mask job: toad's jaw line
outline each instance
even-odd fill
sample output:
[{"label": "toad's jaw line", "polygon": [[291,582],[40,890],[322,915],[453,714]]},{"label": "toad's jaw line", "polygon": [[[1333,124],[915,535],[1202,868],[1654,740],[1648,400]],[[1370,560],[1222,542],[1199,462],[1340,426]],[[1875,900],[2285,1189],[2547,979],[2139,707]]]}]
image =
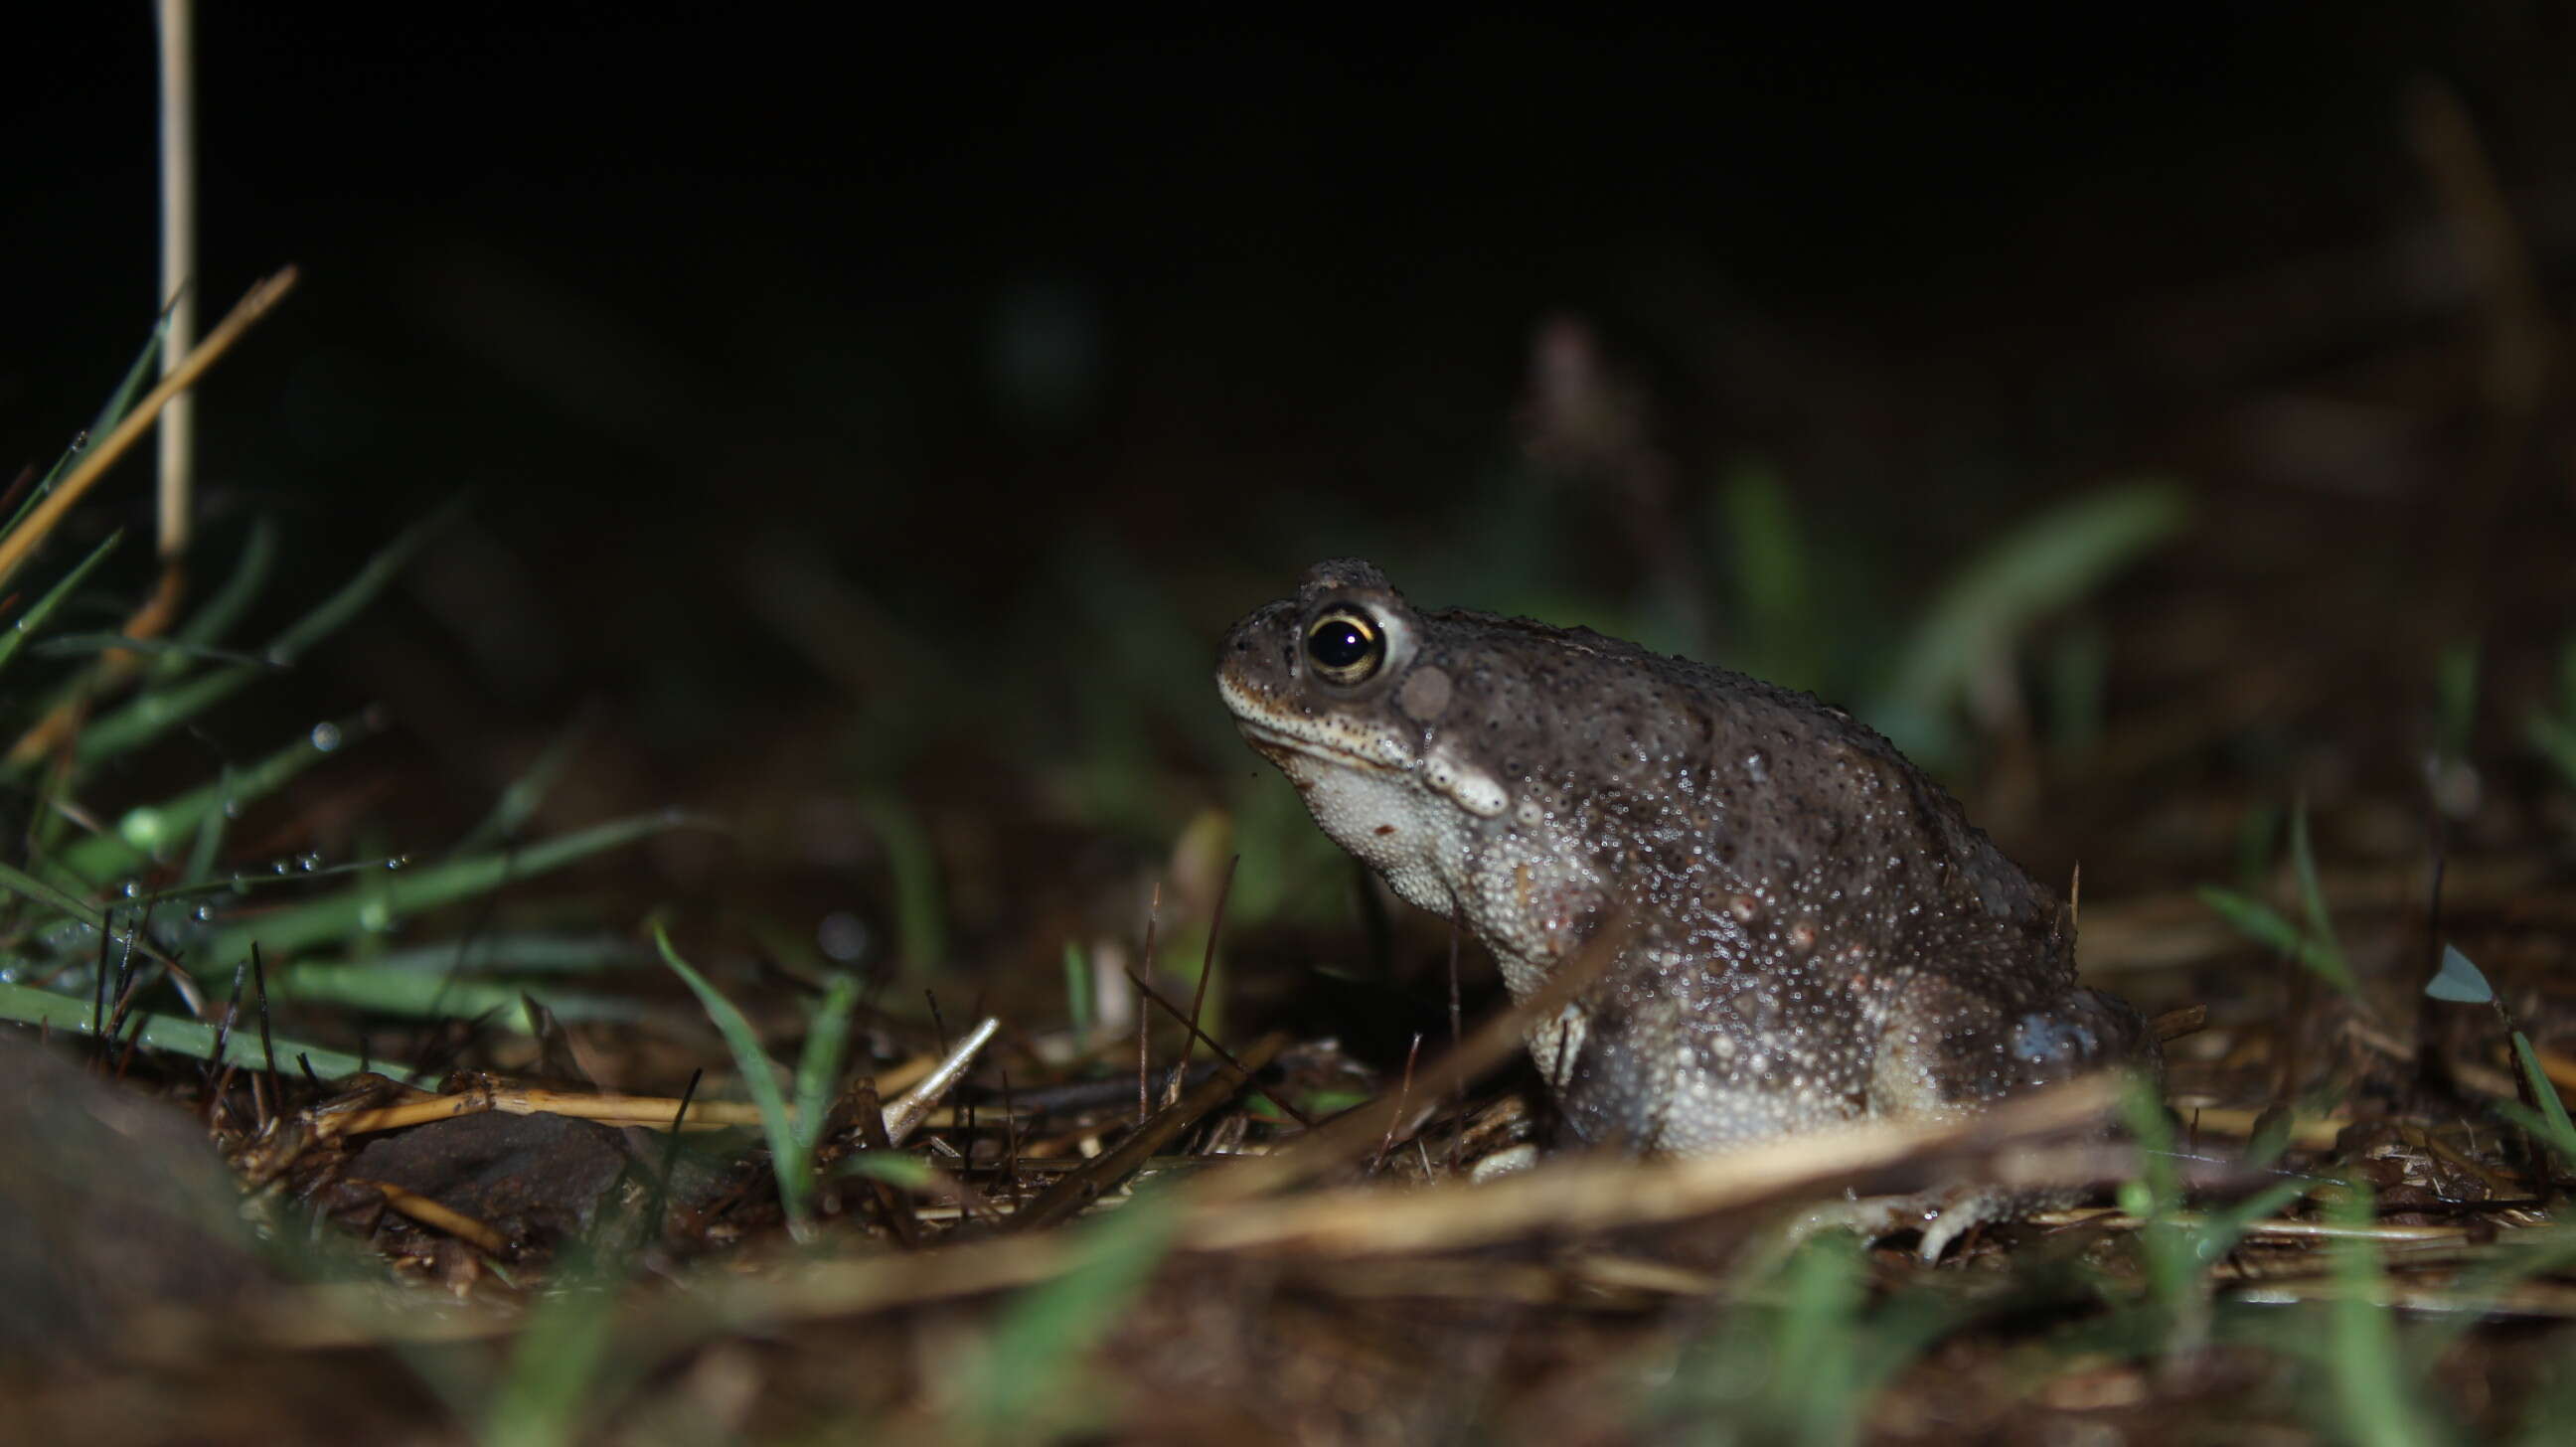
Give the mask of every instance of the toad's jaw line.
[{"label": "toad's jaw line", "polygon": [[1400,775],[1414,772],[1414,761],[1394,759],[1321,736],[1324,730],[1296,730],[1268,721],[1269,711],[1253,695],[1221,672],[1218,679],[1220,697],[1248,741],[1258,750],[1284,764],[1278,755],[1282,752],[1337,766],[1362,768],[1377,773]]},{"label": "toad's jaw line", "polygon": [[1309,736],[1293,733],[1238,713],[1235,719],[1239,729],[1256,749],[1275,759],[1283,752],[1330,764],[1392,774],[1410,772],[1389,762]]}]

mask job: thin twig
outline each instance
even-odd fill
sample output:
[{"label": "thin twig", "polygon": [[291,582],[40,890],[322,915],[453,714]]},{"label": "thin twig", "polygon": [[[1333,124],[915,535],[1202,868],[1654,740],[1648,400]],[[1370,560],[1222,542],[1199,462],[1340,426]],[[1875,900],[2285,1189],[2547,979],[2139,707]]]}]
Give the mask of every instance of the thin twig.
[{"label": "thin twig", "polygon": [[1417,1031],[1412,1036],[1397,1094],[1395,1107],[1387,1113],[1386,1133],[1370,1166],[1371,1175],[1383,1170],[1385,1159],[1394,1146],[1396,1129],[1404,1114],[1404,1107],[1409,1095],[1422,1041],[1421,1033]]},{"label": "thin twig", "polygon": [[[1141,1127],[1151,1114],[1149,1075],[1150,1071],[1149,1014],[1139,1008],[1137,1026],[1137,1124]],[[1156,881],[1151,893],[1140,970],[1130,972],[1131,978],[1141,979],[1152,974],[1155,961],[1155,949],[1159,920],[1160,881]]]},{"label": "thin twig", "polygon": [[[1214,1055],[1228,1067],[1240,1070],[1243,1065],[1216,1041],[1200,1030],[1194,1019],[1185,1015],[1171,1002],[1162,997],[1140,976],[1130,969],[1127,976],[1148,1002],[1156,1006],[1185,1027],[1192,1039],[1205,1043]],[[1304,1127],[1312,1129],[1315,1123],[1288,1102],[1273,1095],[1272,1100]],[[1175,1075],[1176,1084],[1181,1077]]]},{"label": "thin twig", "polygon": [[271,1028],[270,999],[265,980],[264,962],[259,945],[252,943],[250,956],[258,1008],[261,1042],[266,1065],[266,1076],[272,1100],[282,1105],[284,1098],[279,1076]]},{"label": "thin twig", "polygon": [[1287,1043],[1286,1034],[1274,1031],[1243,1052],[1240,1061],[1233,1061],[1129,1133],[1117,1146],[1063,1177],[1018,1213],[1013,1222],[1016,1230],[1038,1230],[1072,1215],[1139,1168],[1173,1138],[1247,1085]]},{"label": "thin twig", "polygon": [[1188,1018],[1189,1032],[1185,1037],[1179,1062],[1172,1077],[1175,1094],[1189,1066],[1194,1044],[1202,1035],[1200,1028],[1206,994],[1214,972],[1217,947],[1225,905],[1241,856],[1230,856],[1212,908],[1201,968]]}]

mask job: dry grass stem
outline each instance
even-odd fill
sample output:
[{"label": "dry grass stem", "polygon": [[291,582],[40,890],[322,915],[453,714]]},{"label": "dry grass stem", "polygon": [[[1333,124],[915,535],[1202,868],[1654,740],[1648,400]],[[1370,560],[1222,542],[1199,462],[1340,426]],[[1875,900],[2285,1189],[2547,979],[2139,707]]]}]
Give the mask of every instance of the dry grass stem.
[{"label": "dry grass stem", "polygon": [[484,1251],[498,1255],[507,1249],[509,1243],[499,1232],[487,1224],[401,1186],[376,1180],[349,1178],[345,1184],[378,1191],[388,1207],[413,1220],[455,1236]]},{"label": "dry grass stem", "polygon": [[1137,1169],[1183,1131],[1242,1088],[1287,1045],[1287,1035],[1273,1031],[1169,1105],[1157,1111],[1110,1150],[1063,1177],[1018,1213],[1015,1223],[1020,1230],[1037,1230],[1069,1217]]},{"label": "dry grass stem", "polygon": [[[571,1092],[485,1079],[453,1094],[437,1094],[400,1086],[401,1103],[353,1109],[320,1106],[307,1112],[308,1122],[320,1138],[347,1137],[404,1128],[436,1120],[495,1111],[517,1115],[548,1114],[580,1118],[614,1125],[669,1129],[677,1119],[684,1130],[760,1126],[759,1107],[749,1102],[690,1100],[683,1120],[680,1098]],[[899,1144],[936,1116],[935,1106],[961,1078],[999,1030],[999,1019],[987,1016],[943,1058],[919,1072],[919,1083],[882,1112],[889,1143]]]},{"label": "dry grass stem", "polygon": [[143,398],[107,437],[94,443],[88,452],[16,529],[0,539],[0,580],[6,580],[96,482],[147,431],[170,400],[188,388],[252,326],[279,303],[296,283],[297,271],[290,266],[254,286],[216,328]]},{"label": "dry grass stem", "polygon": [[1328,1255],[1384,1255],[1473,1248],[1536,1234],[1584,1234],[1690,1220],[1789,1197],[1814,1188],[1869,1175],[1971,1145],[1992,1149],[2065,1130],[2102,1117],[2119,1099],[2118,1082],[2100,1077],[2075,1081],[2009,1103],[1976,1120],[1933,1126],[1872,1123],[1715,1157],[1641,1163],[1615,1159],[1570,1160],[1478,1185],[1405,1190],[1358,1188],[1316,1192],[1221,1212],[1212,1207],[1229,1196],[1223,1175],[1208,1183],[1209,1209],[1193,1214],[1182,1235],[1189,1247],[1206,1250],[1289,1250]]},{"label": "dry grass stem", "polygon": [[987,1016],[954,1045],[939,1062],[915,1086],[883,1109],[884,1128],[890,1144],[899,1146],[922,1125],[934,1106],[954,1087],[999,1031],[999,1018]]},{"label": "dry grass stem", "polygon": [[[98,442],[17,527],[0,540],[0,582],[5,582],[48,536],[64,516],[166,409],[293,287],[298,273],[291,266],[255,285],[204,341],[188,352],[103,440]],[[185,586],[179,557],[173,553],[147,602],[122,624],[122,633],[133,638],[157,637],[176,619]],[[7,761],[22,764],[46,756],[76,732],[87,707],[86,698],[75,698],[52,709],[11,746]],[[113,687],[130,678],[140,668],[141,656],[131,650],[117,649],[101,656],[96,686]]]}]

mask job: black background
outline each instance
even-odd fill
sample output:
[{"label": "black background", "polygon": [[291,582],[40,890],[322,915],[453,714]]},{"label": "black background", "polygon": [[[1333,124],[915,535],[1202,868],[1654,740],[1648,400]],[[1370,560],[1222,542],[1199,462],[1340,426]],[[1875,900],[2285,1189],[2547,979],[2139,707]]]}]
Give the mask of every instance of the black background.
[{"label": "black background", "polygon": [[[316,595],[405,522],[464,492],[468,519],[344,657],[342,695],[390,698],[478,788],[510,776],[521,739],[605,699],[649,781],[847,692],[757,597],[782,558],[838,582],[953,674],[1100,677],[1120,614],[1071,598],[1103,558],[1156,618],[1142,636],[1198,647],[1319,554],[1362,551],[1462,602],[1513,603],[1530,584],[1476,581],[1477,518],[1507,467],[1532,335],[1549,317],[1580,316],[1662,399],[1659,425],[1692,493],[1742,455],[1782,464],[1810,514],[1860,538],[1893,592],[2047,497],[2124,470],[2177,467],[2202,491],[2339,484],[2296,458],[2271,474],[2206,450],[2205,414],[2234,395],[2462,323],[2385,287],[2355,327],[2278,326],[2227,288],[2442,224],[2402,125],[2409,96],[2438,84],[2462,98],[2512,195],[2566,172],[2568,17],[2559,7],[2271,6],[1869,17],[1771,9],[1682,20],[1373,16],[1297,28],[1067,12],[920,17],[639,5],[435,8],[256,5],[200,17],[205,320],[281,263],[303,268],[298,294],[201,388],[207,546],[253,513],[287,520],[298,575],[275,606]],[[87,419],[142,340],[155,302],[153,36],[144,5],[58,11],[53,34],[20,33],[6,96],[12,175],[0,212],[12,297],[0,349],[0,459],[43,465]],[[1638,578],[1622,529],[1578,497],[1536,567],[1551,588],[1617,597]],[[91,526],[145,517],[144,468],[130,463]],[[2427,478],[2400,476],[2379,495],[2396,525]]]}]

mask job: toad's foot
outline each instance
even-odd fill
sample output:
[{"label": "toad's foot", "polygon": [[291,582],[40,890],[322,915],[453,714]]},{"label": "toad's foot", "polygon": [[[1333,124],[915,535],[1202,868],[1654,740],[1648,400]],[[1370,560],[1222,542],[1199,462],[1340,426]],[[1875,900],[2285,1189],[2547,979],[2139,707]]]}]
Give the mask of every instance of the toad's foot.
[{"label": "toad's foot", "polygon": [[1960,1187],[1899,1196],[1855,1197],[1810,1208],[1790,1219],[1778,1248],[1783,1255],[1822,1230],[1850,1230],[1872,1241],[1914,1230],[1921,1235],[1915,1254],[1925,1265],[1936,1263],[1952,1243],[1978,1226],[2022,1219],[2034,1213],[2068,1205],[2077,1197],[2068,1191],[2006,1191],[1988,1187]]}]

